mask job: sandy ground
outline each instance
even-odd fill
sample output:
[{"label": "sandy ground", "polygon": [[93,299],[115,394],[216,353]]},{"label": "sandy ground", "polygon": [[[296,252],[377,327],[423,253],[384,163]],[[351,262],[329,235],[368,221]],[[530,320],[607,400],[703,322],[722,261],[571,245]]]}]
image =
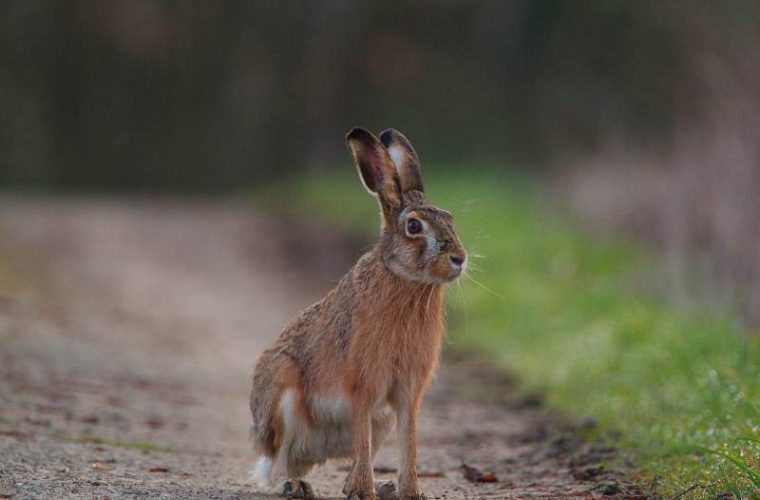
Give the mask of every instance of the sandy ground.
[{"label": "sandy ground", "polygon": [[[247,401],[252,364],[289,319],[333,284],[294,256],[292,227],[284,227],[238,201],[131,198],[36,198],[4,196],[0,200],[0,250],[13,264],[12,273],[21,284],[0,288],[0,498],[271,498],[256,492],[247,475],[253,461],[247,434],[250,423]],[[579,439],[579,426],[593,426],[593,420],[573,426],[544,412],[537,400],[516,397],[510,380],[467,356],[448,357],[426,400],[420,421],[419,466],[422,487],[429,498],[646,498],[609,464],[620,460],[614,449]],[[319,497],[338,497],[347,468],[336,462],[317,469],[310,478]],[[377,478],[392,478],[396,462],[395,442],[388,442],[376,461]],[[464,463],[495,475],[498,482],[480,483],[466,480],[460,466]],[[337,276],[323,260],[314,259],[334,280]],[[341,249],[333,249],[325,255],[341,255]]]}]

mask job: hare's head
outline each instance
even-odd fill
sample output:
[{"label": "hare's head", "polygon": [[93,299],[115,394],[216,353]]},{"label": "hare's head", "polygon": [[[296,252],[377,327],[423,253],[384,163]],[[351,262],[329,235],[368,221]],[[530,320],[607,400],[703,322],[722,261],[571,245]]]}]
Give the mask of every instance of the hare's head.
[{"label": "hare's head", "polygon": [[382,132],[379,139],[365,129],[355,128],[347,136],[347,142],[363,183],[367,190],[378,199],[382,215],[381,248],[382,258],[387,267],[397,275],[413,281],[432,284],[452,281],[460,276],[466,265],[466,253],[453,227],[451,214],[428,203],[425,199],[418,157],[410,142],[398,131],[391,129]]}]

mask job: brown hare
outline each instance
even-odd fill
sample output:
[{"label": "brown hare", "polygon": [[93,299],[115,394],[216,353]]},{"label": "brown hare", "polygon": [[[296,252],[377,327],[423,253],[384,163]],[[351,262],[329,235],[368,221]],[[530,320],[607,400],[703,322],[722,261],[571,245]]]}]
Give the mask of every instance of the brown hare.
[{"label": "brown hare", "polygon": [[394,493],[394,484],[374,485],[372,460],[396,419],[401,452],[397,492],[401,499],[425,499],[419,489],[416,472],[416,421],[422,395],[436,368],[444,329],[443,286],[459,277],[466,265],[466,254],[453,227],[451,214],[429,204],[425,199],[417,154],[404,135],[390,128],[377,137],[362,128],[355,128],[345,138],[365,188],[378,199],[383,220],[379,242],[367,252],[325,297],[305,310],[285,328],[273,346],[263,352],[255,367],[250,402],[253,419],[252,436],[259,458],[253,474],[259,482],[271,485],[278,479],[286,479],[283,495],[294,498],[313,498],[311,486],[302,479],[316,465],[330,458],[351,457],[354,463],[342,490],[350,500],[368,500]]}]

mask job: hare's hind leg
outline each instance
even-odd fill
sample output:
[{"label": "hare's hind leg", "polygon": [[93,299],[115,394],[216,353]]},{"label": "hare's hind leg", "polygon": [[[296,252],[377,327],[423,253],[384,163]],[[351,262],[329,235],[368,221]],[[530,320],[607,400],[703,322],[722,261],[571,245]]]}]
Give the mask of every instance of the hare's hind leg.
[{"label": "hare's hind leg", "polygon": [[290,463],[288,466],[288,475],[289,479],[283,484],[282,496],[286,498],[292,498],[308,500],[314,499],[315,495],[312,487],[310,483],[302,479],[311,471],[313,464],[294,464]]},{"label": "hare's hind leg", "polygon": [[309,500],[315,498],[312,486],[302,479],[311,469],[313,464],[303,462],[298,454],[301,452],[303,440],[309,431],[309,426],[301,410],[302,405],[299,399],[300,395],[295,389],[288,389],[283,392],[279,405],[280,413],[282,420],[282,438],[276,457],[275,470],[280,475],[288,478],[283,485],[282,496],[288,498],[292,498]]}]

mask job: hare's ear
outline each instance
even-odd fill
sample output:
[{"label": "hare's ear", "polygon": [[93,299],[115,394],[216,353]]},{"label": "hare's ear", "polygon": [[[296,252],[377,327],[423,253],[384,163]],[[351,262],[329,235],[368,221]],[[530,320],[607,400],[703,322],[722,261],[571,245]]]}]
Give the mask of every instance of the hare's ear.
[{"label": "hare's ear", "polygon": [[398,173],[402,192],[413,190],[424,192],[418,157],[417,154],[410,142],[405,136],[396,130],[391,128],[386,130],[381,133],[380,138],[381,142],[388,151]]},{"label": "hare's ear", "polygon": [[355,128],[348,133],[346,140],[352,155],[354,163],[358,170],[363,183],[369,192],[377,195],[385,212],[399,208],[401,203],[399,178],[392,160],[380,141],[371,133],[361,128]]}]

